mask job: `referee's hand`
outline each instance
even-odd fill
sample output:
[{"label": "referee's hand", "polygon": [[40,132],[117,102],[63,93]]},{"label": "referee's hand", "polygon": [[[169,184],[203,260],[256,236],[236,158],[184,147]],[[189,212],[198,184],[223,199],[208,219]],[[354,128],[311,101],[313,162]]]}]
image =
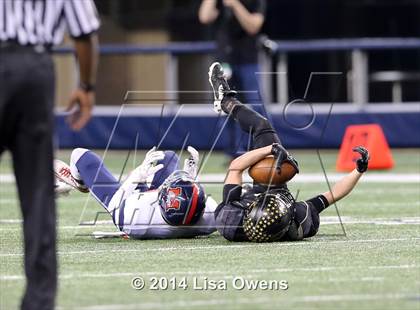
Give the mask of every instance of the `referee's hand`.
[{"label": "referee's hand", "polygon": [[87,91],[83,89],[79,88],[75,90],[71,96],[66,110],[70,112],[70,114],[67,119],[70,126],[73,130],[79,131],[87,124],[91,117],[92,109],[94,105],[95,101],[95,95],[94,91]]}]

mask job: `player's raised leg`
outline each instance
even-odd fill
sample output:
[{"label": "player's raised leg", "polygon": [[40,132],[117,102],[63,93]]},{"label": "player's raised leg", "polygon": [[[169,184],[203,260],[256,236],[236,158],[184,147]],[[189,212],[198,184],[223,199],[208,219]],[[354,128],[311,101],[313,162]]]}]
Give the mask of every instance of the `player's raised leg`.
[{"label": "player's raised leg", "polygon": [[71,155],[70,166],[71,174],[74,179],[80,183],[82,181],[83,183],[103,206],[107,208],[109,202],[121,185],[104,164],[101,158],[96,154],[88,149],[80,148],[75,148]]},{"label": "player's raised leg", "polygon": [[280,143],[280,140],[276,132],[268,120],[260,114],[240,102],[236,97],[236,92],[231,90],[224,76],[223,68],[217,61],[209,67],[209,80],[214,92],[214,109],[217,113],[221,111],[233,117],[234,120],[238,122],[242,130],[253,135],[253,148],[258,148],[273,144],[274,143]]},{"label": "player's raised leg", "polygon": [[[58,159],[54,159],[54,171],[56,179],[56,193],[60,194],[62,191],[66,191],[65,189],[69,187],[73,188],[85,193],[89,192],[89,190],[84,184],[77,172],[76,178],[72,175],[71,168],[68,164]],[[64,187],[63,184],[67,185],[67,187]]]}]

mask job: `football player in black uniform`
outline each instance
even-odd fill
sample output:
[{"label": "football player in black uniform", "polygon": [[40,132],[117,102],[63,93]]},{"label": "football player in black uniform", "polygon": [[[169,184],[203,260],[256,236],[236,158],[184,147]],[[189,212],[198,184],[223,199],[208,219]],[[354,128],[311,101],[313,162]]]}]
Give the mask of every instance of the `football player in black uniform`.
[{"label": "football player in black uniform", "polygon": [[362,175],[368,169],[369,153],[364,147],[358,147],[352,150],[361,154],[357,161],[355,169],[336,183],[330,191],[316,196],[308,200],[296,202],[285,184],[277,185],[266,185],[254,183],[252,187],[246,190],[242,186],[242,173],[250,167],[268,156],[272,155],[276,158],[279,169],[282,163],[287,162],[293,166],[298,173],[298,166],[296,161],[280,143],[279,137],[267,119],[237,100],[235,91],[230,90],[229,86],[224,77],[223,70],[219,63],[215,63],[210,66],[209,73],[209,80],[214,92],[214,107],[216,112],[224,112],[237,121],[243,130],[250,133],[253,139],[253,149],[232,161],[223,187],[223,200],[216,210],[215,215],[218,231],[227,239],[231,241],[248,241],[263,242],[285,240],[298,240],[316,235],[319,227],[319,214],[331,204],[341,199],[350,193]]}]

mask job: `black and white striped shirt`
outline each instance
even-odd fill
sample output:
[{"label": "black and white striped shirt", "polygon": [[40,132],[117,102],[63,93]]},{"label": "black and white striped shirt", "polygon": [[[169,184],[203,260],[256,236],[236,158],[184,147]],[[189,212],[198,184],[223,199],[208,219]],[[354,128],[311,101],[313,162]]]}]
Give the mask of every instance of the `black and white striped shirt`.
[{"label": "black and white striped shirt", "polygon": [[100,24],[96,8],[93,0],[0,0],[0,41],[15,41],[22,45],[56,45],[62,42],[66,28],[72,37],[77,38],[91,33],[99,29]]}]

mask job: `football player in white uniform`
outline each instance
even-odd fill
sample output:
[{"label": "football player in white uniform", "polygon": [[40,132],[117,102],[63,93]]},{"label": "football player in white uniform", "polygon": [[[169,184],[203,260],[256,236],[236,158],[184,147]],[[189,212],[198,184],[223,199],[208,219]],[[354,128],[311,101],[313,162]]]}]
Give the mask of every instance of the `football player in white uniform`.
[{"label": "football player in white uniform", "polygon": [[90,192],[104,208],[108,211],[118,229],[133,238],[140,239],[169,238],[185,238],[210,234],[216,230],[214,216],[214,211],[218,205],[213,198],[205,195],[203,187],[196,180],[199,158],[199,153],[190,145],[187,150],[191,155],[185,160],[183,169],[179,170],[179,157],[172,151],[157,151],[155,147],[148,152],[142,164],[132,171],[126,180],[121,185],[103,163],[100,157],[92,151],[82,148],[75,148],[71,155],[70,166],[59,160],[55,160],[55,174],[57,179],[56,192],[58,193],[67,191],[62,187],[64,183],[83,192]]}]

